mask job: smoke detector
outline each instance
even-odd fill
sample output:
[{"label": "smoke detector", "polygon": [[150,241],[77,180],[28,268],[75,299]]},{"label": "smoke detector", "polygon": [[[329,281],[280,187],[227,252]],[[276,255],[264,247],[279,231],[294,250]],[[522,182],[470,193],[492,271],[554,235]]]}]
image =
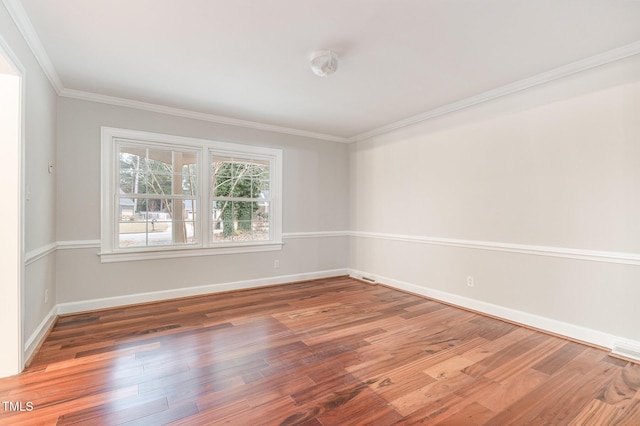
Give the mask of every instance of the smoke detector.
[{"label": "smoke detector", "polygon": [[332,51],[328,50],[324,50],[320,51],[313,52],[310,63],[311,69],[315,74],[321,77],[329,75],[333,73],[337,70],[338,64],[338,57],[336,53]]}]

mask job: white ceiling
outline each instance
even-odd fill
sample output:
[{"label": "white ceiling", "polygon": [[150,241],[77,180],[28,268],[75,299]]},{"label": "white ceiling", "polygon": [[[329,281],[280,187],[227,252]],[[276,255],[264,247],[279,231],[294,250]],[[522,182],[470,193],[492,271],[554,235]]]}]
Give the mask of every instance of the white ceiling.
[{"label": "white ceiling", "polygon": [[[166,0],[3,0],[14,9],[24,8],[23,33],[32,23],[31,46],[39,52],[41,64],[50,60],[49,79],[58,80],[63,95],[82,97],[88,93],[160,105],[203,114],[328,135],[327,139],[348,140],[402,123],[415,116],[424,117],[469,98],[527,79],[572,63],[593,57],[612,58],[611,50],[623,47],[624,55],[640,53],[640,0]],[[309,54],[318,49],[333,49],[341,55],[338,73],[324,78],[316,77],[308,67]]]}]

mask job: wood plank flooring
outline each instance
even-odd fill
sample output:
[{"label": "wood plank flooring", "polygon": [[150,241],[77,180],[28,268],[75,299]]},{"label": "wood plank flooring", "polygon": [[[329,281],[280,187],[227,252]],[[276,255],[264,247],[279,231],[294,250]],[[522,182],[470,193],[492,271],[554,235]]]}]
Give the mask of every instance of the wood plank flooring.
[{"label": "wood plank flooring", "polygon": [[60,318],[24,374],[0,380],[0,425],[219,425],[413,425],[640,425],[640,365],[610,357],[604,351],[384,287],[366,284],[344,277],[114,309]]}]

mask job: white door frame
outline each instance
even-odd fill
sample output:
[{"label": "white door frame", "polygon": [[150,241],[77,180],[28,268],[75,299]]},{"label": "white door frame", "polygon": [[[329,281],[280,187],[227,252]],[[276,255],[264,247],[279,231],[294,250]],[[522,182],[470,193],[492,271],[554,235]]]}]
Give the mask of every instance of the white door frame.
[{"label": "white door frame", "polygon": [[[5,201],[7,205],[2,208],[7,212],[8,222],[4,224],[5,230],[17,233],[8,238],[0,239],[0,249],[2,266],[1,270],[9,274],[9,279],[0,278],[0,290],[7,301],[0,312],[0,332],[3,338],[3,353],[0,359],[0,377],[16,374],[22,371],[25,362],[23,338],[24,288],[25,266],[24,262],[25,254],[25,206],[26,200],[24,188],[25,176],[25,145],[24,141],[25,129],[25,86],[24,82],[25,74],[24,68],[4,39],[0,35],[0,52],[1,74],[18,77],[15,84],[7,79],[7,87],[12,91],[17,83],[17,120],[11,124],[13,118],[7,123],[2,123],[7,137],[2,132],[2,144],[8,144],[0,147],[6,164],[15,165],[9,177],[9,187],[3,189],[6,195]],[[8,111],[12,108],[9,104]]]}]

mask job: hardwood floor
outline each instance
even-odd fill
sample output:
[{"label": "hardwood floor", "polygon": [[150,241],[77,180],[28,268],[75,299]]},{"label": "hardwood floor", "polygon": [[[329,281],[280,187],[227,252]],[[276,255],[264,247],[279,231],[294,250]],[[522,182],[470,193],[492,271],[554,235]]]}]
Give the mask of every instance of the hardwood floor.
[{"label": "hardwood floor", "polygon": [[240,425],[379,425],[406,424],[461,425],[640,425],[640,365],[610,357],[600,350],[384,287],[366,284],[344,277],[186,299],[61,317],[24,374],[0,380],[0,424],[177,425],[235,424]]}]

